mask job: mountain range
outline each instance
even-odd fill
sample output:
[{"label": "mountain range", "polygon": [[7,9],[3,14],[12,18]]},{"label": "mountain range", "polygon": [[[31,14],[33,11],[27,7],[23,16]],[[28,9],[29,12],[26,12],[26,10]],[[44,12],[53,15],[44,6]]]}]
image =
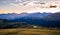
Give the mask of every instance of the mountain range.
[{"label": "mountain range", "polygon": [[[59,27],[60,29],[60,12],[54,13],[42,13],[39,12],[35,13],[24,13],[18,14],[14,13],[10,14],[0,14],[0,20],[4,20],[4,22],[21,22],[19,23],[23,22],[31,25],[35,25],[48,27]],[[19,24],[18,23],[18,25],[19,25]]]},{"label": "mountain range", "polygon": [[51,14],[49,13],[42,13],[36,12],[38,13],[24,13],[18,14],[14,13],[10,14],[0,14],[0,19],[4,19],[11,20],[23,18],[27,19],[25,18],[43,18]]}]

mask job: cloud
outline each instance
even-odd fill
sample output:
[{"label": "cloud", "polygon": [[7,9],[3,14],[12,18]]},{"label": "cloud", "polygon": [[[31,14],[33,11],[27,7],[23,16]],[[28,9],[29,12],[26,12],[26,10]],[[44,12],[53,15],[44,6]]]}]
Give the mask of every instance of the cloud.
[{"label": "cloud", "polygon": [[18,4],[10,3],[11,6],[16,6],[16,7],[20,5]]},{"label": "cloud", "polygon": [[[7,12],[9,13],[10,12],[12,13],[12,12],[15,12],[15,13],[21,13],[21,12],[29,12],[29,13],[32,13],[32,12],[37,12],[37,11],[40,11],[40,12],[46,12],[47,11],[48,12],[49,11],[49,12],[52,12],[52,11],[55,12],[55,11],[60,11],[60,9],[48,9],[48,8],[47,9],[46,8],[44,9],[43,8],[40,8],[40,3],[41,1],[45,1],[45,0],[39,0],[37,1],[37,0],[21,0],[21,1],[16,1],[16,0],[0,0],[0,5],[2,5],[5,6],[5,8],[3,7],[0,8],[0,9],[3,8],[2,11],[4,11],[5,12],[6,11],[6,14]],[[51,2],[49,2],[50,4]],[[8,4],[6,5],[6,4]],[[50,0],[49,0],[50,1]],[[48,3],[48,2],[47,3]],[[59,2],[60,3],[60,2]],[[4,10],[3,10],[4,9]]]}]

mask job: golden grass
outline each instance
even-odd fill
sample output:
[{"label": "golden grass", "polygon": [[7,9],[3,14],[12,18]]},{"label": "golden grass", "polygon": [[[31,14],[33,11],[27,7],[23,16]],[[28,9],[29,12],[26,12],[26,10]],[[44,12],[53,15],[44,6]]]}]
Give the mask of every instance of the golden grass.
[{"label": "golden grass", "polygon": [[60,35],[60,30],[55,30],[43,29],[34,29],[22,28],[17,28],[13,29],[1,29],[0,31],[0,35]]}]

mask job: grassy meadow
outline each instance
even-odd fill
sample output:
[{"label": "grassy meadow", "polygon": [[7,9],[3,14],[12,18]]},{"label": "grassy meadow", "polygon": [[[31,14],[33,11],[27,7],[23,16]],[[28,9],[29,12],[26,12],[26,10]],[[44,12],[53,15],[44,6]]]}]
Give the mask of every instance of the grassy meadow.
[{"label": "grassy meadow", "polygon": [[15,28],[13,29],[0,29],[0,35],[60,35],[60,30],[56,30],[48,29],[34,29],[30,28],[32,29],[26,28]]}]

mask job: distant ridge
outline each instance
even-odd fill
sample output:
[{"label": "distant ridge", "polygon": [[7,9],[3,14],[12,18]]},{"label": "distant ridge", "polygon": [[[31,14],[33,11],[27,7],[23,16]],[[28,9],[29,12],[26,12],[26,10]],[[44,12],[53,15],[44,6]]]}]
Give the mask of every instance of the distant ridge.
[{"label": "distant ridge", "polygon": [[[0,14],[0,19],[3,20],[5,21],[3,22],[17,22],[21,23],[22,22],[23,23],[24,22],[31,25],[35,25],[47,27],[59,27],[60,29],[60,12],[56,13],[42,13],[36,12],[38,13],[27,13],[15,14],[14,13],[10,14]],[[18,25],[19,25],[19,24],[18,23]]]}]

